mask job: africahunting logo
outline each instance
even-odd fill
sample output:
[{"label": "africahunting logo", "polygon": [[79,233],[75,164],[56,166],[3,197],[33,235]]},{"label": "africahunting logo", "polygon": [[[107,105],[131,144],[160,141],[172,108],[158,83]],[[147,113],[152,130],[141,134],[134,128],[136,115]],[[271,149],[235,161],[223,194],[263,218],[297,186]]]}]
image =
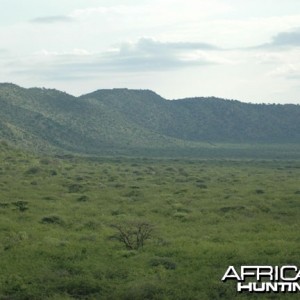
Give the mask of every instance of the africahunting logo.
[{"label": "africahunting logo", "polygon": [[237,292],[262,293],[268,293],[272,292],[277,293],[295,293],[300,292],[300,286],[298,282],[300,279],[300,271],[298,267],[293,265],[286,266],[240,266],[240,272],[237,272],[234,266],[229,266],[221,280],[225,282],[228,280],[235,280],[237,284],[236,287]]}]

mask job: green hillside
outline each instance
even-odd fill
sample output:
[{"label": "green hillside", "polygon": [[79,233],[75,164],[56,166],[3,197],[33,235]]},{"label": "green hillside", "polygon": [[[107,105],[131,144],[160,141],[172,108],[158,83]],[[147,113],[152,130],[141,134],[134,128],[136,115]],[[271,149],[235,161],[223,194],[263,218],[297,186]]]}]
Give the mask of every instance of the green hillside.
[{"label": "green hillside", "polygon": [[298,152],[300,143],[300,105],[258,105],[214,98],[199,98],[168,101],[151,91],[147,90],[133,90],[123,89],[101,90],[79,97],[75,97],[53,89],[45,89],[35,88],[25,89],[13,84],[5,83],[0,85],[0,138],[8,141],[14,145],[36,151],[64,151],[83,154],[106,155],[146,155],[159,156],[164,155],[179,156],[218,155],[222,152],[225,156],[238,148],[245,153],[245,146],[251,152],[255,147],[270,147],[274,150],[286,145],[294,152]]},{"label": "green hillside", "polygon": [[95,99],[118,112],[124,113],[126,119],[138,124],[142,127],[156,131],[168,136],[190,141],[205,141],[241,143],[257,142],[266,143],[296,143],[300,141],[300,105],[282,105],[248,104],[237,101],[214,98],[190,98],[173,101],[167,101],[151,91],[119,89],[113,90],[100,90],[81,97],[84,99]]},{"label": "green hillside", "polygon": [[2,138],[8,138],[18,144],[22,143],[24,134],[28,136],[26,140],[32,141],[29,146],[38,145],[43,148],[48,149],[54,148],[82,153],[107,154],[121,153],[131,148],[160,146],[167,142],[168,145],[177,144],[172,139],[150,130],[145,129],[125,118],[123,114],[94,99],[89,99],[77,98],[62,92],[55,90],[39,89],[35,88],[31,89],[24,89],[14,85],[9,84],[5,84],[0,87],[0,98],[1,110],[0,114],[3,130],[1,133]]}]

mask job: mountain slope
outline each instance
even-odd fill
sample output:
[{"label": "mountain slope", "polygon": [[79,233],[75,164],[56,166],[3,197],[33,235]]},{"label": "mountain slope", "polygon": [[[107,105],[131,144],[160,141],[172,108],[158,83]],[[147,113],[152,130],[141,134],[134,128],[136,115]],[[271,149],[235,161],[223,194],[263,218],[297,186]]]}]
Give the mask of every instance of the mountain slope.
[{"label": "mountain slope", "polygon": [[289,143],[300,144],[300,105],[256,105],[214,98],[198,98],[169,101],[148,90],[133,90],[123,89],[101,90],[79,97],[75,97],[56,90],[35,88],[25,89],[12,84],[0,84],[0,138],[8,141],[13,144],[33,150],[56,151],[64,150],[78,153],[95,154],[129,154],[165,150],[183,153],[188,149],[210,149],[221,143],[245,144],[268,143],[285,144]]},{"label": "mountain slope", "polygon": [[102,103],[93,99],[87,99],[77,98],[62,92],[56,90],[38,89],[24,89],[14,85],[9,84],[5,84],[0,87],[0,104],[1,106],[0,117],[3,129],[0,133],[3,139],[8,136],[17,143],[22,142],[25,133],[29,136],[25,139],[31,141],[30,146],[36,144],[47,149],[54,147],[74,152],[89,153],[114,153],[114,151],[123,150],[139,147],[150,147],[161,146],[166,143],[170,145],[178,143],[175,139],[166,137],[157,132],[141,127],[137,124],[126,119],[122,113],[106,106]]},{"label": "mountain slope", "polygon": [[296,143],[300,141],[300,105],[282,105],[248,104],[237,101],[227,100],[215,98],[195,98],[167,101],[154,93],[150,91],[144,91],[120,89],[118,90],[102,90],[83,96],[82,99],[93,98],[118,112],[122,112],[127,119],[145,128],[153,130],[162,134],[180,139],[192,141],[205,141],[243,143],[251,143],[255,142],[266,143]]}]

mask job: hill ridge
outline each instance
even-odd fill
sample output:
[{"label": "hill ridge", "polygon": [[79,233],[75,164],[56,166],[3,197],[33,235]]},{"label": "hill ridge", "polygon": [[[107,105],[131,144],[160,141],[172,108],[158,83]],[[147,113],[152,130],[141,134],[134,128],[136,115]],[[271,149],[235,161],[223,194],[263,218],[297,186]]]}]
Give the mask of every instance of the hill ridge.
[{"label": "hill ridge", "polygon": [[91,154],[108,154],[145,153],[151,150],[163,151],[167,149],[174,152],[189,149],[200,149],[218,144],[300,144],[300,106],[292,104],[255,104],[213,97],[195,97],[172,100],[167,100],[151,90],[119,88],[111,89],[100,89],[93,92],[76,97],[64,92],[55,89],[37,88],[23,88],[11,83],[0,83],[0,138],[19,146],[23,143],[20,139],[20,132],[25,133],[31,140],[30,145],[38,144],[47,151],[54,148],[77,153]]}]

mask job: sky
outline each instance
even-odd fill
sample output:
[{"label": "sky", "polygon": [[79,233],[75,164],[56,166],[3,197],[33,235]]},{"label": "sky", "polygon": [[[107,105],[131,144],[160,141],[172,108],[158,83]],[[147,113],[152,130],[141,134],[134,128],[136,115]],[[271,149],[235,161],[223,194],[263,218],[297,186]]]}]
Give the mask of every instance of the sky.
[{"label": "sky", "polygon": [[1,0],[0,23],[0,82],[11,82],[24,87],[38,87],[55,88],[74,95],[79,95],[105,88],[119,88],[150,89],[168,99],[202,96],[212,96],[255,103],[291,103],[300,104],[300,0],[128,0],[25,0]]}]

